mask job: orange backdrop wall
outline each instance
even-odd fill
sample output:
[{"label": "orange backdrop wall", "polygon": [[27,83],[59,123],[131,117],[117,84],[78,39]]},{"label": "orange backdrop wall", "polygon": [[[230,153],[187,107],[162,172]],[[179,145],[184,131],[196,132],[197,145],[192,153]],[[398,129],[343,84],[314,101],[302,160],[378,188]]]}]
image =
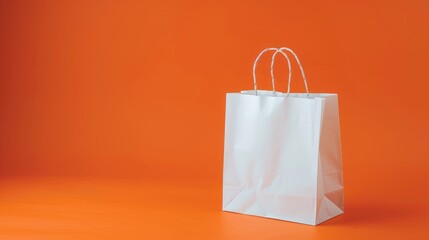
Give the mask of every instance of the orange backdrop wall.
[{"label": "orange backdrop wall", "polygon": [[[429,11],[429,1],[173,1],[0,1],[0,169],[2,177],[47,176],[142,177],[171,181],[190,181],[211,180],[220,183],[222,175],[225,93],[252,88],[251,68],[255,57],[263,48],[289,46],[297,52],[306,71],[311,92],[333,92],[339,94],[346,200],[397,201],[414,204],[424,203],[428,198],[428,123]],[[262,59],[258,73],[261,88],[270,89],[268,56]],[[276,71],[278,89],[286,89],[287,66],[280,58]],[[292,85],[294,91],[303,91],[302,79],[295,73]]]}]

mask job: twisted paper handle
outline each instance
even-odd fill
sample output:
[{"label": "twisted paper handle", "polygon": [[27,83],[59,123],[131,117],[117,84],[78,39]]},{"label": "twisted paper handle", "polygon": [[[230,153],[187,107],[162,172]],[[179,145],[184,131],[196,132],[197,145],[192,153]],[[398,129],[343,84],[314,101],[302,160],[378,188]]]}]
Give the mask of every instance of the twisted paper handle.
[{"label": "twisted paper handle", "polygon": [[273,56],[271,64],[271,77],[272,83],[273,93],[275,93],[275,88],[274,69],[273,71],[274,63],[274,58],[276,54],[280,52],[286,59],[288,63],[289,71],[289,77],[288,81],[290,85],[291,78],[291,74],[292,74],[291,70],[291,66],[289,57],[284,52],[277,48],[267,48],[265,49],[259,53],[253,65],[253,75],[254,85],[255,95],[257,95],[257,88],[256,71],[256,67],[258,62],[260,58],[265,52],[270,51],[276,51]]}]

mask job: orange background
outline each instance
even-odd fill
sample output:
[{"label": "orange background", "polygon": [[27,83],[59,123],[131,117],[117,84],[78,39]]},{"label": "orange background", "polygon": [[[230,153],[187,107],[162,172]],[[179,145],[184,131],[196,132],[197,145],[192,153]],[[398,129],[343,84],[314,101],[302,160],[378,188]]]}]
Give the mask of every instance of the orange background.
[{"label": "orange background", "polygon": [[[300,237],[345,238],[409,237],[420,238],[429,236],[423,227],[428,225],[428,126],[429,8],[429,1],[171,1],[0,1],[0,238],[13,239],[84,237],[106,239],[126,236],[149,238],[211,238],[216,239]],[[222,175],[225,93],[253,88],[251,70],[254,58],[263,48],[287,46],[296,51],[305,69],[311,92],[333,92],[339,94],[345,189],[345,214],[315,228],[284,222],[220,212]],[[258,65],[259,87],[270,90],[269,57],[265,56]],[[278,90],[286,88],[287,66],[280,58],[276,70]],[[295,73],[292,87],[294,91],[304,91],[297,65],[293,65]]]}]

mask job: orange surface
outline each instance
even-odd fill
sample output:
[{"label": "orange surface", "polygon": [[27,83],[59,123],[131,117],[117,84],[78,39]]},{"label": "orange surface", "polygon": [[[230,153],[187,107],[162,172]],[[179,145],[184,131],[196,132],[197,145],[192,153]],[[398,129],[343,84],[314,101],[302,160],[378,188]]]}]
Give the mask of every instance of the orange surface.
[{"label": "orange surface", "polygon": [[427,239],[427,217],[417,208],[398,208],[390,204],[374,204],[370,203],[348,204],[346,214],[341,215],[316,227],[257,217],[231,213],[220,212],[221,200],[221,186],[217,184],[195,182],[187,185],[146,181],[77,179],[62,179],[33,180],[11,180],[2,182],[2,196],[0,200],[0,227],[1,239],[13,240],[18,239],[219,239],[376,239]]},{"label": "orange surface", "polygon": [[[429,87],[429,1],[113,1],[4,1],[0,3],[0,239],[122,239],[126,238],[161,239],[244,239],[316,238],[325,239],[428,238],[429,210],[429,161],[427,152],[429,116],[427,94]],[[221,212],[221,187],[224,125],[225,93],[252,88],[251,68],[254,58],[264,47],[289,46],[297,52],[305,69],[311,92],[334,92],[339,94],[345,185],[345,214],[316,227]],[[269,89],[269,57],[261,58],[258,87]],[[286,89],[286,63],[279,61],[276,69],[277,89]],[[296,73],[292,86],[295,91],[304,90],[301,80]]]}]

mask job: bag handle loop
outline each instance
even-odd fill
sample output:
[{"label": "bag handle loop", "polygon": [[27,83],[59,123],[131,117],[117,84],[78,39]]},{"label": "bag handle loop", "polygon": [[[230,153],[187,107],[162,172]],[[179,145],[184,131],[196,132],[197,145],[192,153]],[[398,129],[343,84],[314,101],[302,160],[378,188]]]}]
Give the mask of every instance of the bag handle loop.
[{"label": "bag handle loop", "polygon": [[253,67],[253,75],[254,87],[255,95],[257,95],[257,88],[256,71],[256,67],[258,62],[260,58],[265,52],[270,51],[275,51],[275,52],[272,59],[271,66],[271,78],[272,82],[273,94],[275,94],[275,88],[274,69],[273,71],[274,63],[274,59],[275,55],[279,52],[285,57],[288,63],[289,71],[289,77],[288,82],[290,85],[291,79],[291,66],[289,57],[280,49],[276,48],[267,48],[265,49],[259,53],[254,62]]}]

